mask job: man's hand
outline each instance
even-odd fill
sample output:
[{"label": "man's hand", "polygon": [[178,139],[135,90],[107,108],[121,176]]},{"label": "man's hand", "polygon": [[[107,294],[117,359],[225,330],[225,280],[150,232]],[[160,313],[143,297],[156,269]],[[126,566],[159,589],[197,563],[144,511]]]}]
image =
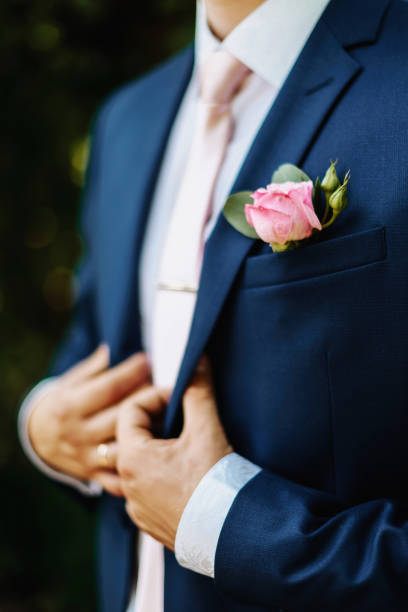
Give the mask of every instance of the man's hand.
[{"label": "man's hand", "polygon": [[[145,355],[141,353],[135,355],[113,368],[109,369],[109,349],[105,346],[101,346],[89,357],[75,366],[59,378],[57,383],[35,406],[29,420],[29,436],[34,449],[41,459],[57,470],[83,480],[93,480],[99,482],[103,488],[115,495],[122,495],[119,478],[116,469],[117,450],[116,437],[116,427],[120,401],[150,380],[150,369]],[[99,444],[105,444],[105,466],[101,466],[103,457],[98,456],[98,448]]]},{"label": "man's hand", "polygon": [[184,427],[179,438],[168,440],[157,439],[154,434],[161,420],[169,393],[159,391],[152,387],[143,390],[124,401],[120,409],[118,424],[118,470],[122,480],[122,489],[127,501],[128,514],[138,527],[149,534],[169,548],[174,550],[176,532],[183,511],[191,495],[201,479],[212,466],[233,450],[227,440],[217,412],[208,361],[202,358],[191,385],[183,397]]}]

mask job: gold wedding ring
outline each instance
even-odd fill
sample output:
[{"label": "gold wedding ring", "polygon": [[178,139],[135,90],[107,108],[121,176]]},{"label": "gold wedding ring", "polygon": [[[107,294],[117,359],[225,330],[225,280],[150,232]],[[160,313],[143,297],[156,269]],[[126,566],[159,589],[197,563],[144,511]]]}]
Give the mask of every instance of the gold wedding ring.
[{"label": "gold wedding ring", "polygon": [[109,448],[107,444],[102,443],[100,444],[99,444],[97,448],[97,452],[98,462],[99,466],[105,468],[110,467],[109,456]]}]

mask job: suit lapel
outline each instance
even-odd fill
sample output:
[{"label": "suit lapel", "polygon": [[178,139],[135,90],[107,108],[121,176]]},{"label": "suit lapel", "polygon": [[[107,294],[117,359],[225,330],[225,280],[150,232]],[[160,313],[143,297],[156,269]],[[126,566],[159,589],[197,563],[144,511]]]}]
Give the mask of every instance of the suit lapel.
[{"label": "suit lapel", "polygon": [[111,148],[109,155],[116,167],[107,174],[104,186],[103,199],[103,225],[100,229],[100,241],[101,264],[99,268],[99,285],[101,294],[98,304],[104,309],[98,313],[102,326],[103,339],[110,343],[112,362],[117,362],[125,354],[142,347],[138,306],[138,265],[144,232],[155,183],[171,127],[190,78],[193,65],[194,51],[192,46],[173,59],[164,67],[159,68],[159,75],[153,74],[149,79],[155,79],[154,85],[145,85],[146,92],[142,99],[135,102],[139,115],[144,118],[143,122],[139,121],[132,106],[124,135]]},{"label": "suit lapel", "polygon": [[[269,183],[272,172],[282,163],[289,162],[300,165],[326,117],[345,89],[358,74],[360,67],[344,49],[322,18],[315,29],[261,128],[233,187],[232,192],[256,188]],[[166,414],[165,433],[168,437],[181,422],[175,420],[182,399],[182,395],[201,355],[205,350],[208,340],[242,263],[252,246],[254,241],[236,232],[221,215],[206,247],[196,308],[188,343],[175,388]],[[328,151],[328,156],[336,152]]]}]

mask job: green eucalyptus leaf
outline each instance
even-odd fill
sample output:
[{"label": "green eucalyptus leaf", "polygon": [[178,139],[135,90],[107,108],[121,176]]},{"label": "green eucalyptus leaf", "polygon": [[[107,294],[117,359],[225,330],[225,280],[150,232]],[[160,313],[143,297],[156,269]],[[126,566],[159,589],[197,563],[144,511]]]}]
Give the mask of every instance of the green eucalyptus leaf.
[{"label": "green eucalyptus leaf", "polygon": [[245,214],[245,205],[251,203],[251,191],[244,191],[231,195],[226,202],[223,209],[223,213],[228,222],[239,232],[250,238],[257,239],[259,238],[254,229],[247,222]]},{"label": "green eucalyptus leaf", "polygon": [[277,183],[279,184],[287,182],[306,182],[311,180],[308,175],[299,168],[292,164],[287,163],[282,165],[273,173],[271,181],[273,183]]}]

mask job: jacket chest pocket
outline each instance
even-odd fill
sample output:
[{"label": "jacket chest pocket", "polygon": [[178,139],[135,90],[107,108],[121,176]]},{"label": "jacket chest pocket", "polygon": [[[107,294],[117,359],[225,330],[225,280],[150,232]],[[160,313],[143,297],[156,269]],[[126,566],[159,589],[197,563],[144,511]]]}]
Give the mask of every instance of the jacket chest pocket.
[{"label": "jacket chest pocket", "polygon": [[240,279],[239,289],[253,289],[277,285],[282,285],[333,274],[376,263],[386,259],[386,232],[384,226],[371,229],[299,248],[288,252],[264,254],[249,257],[245,262]]}]

